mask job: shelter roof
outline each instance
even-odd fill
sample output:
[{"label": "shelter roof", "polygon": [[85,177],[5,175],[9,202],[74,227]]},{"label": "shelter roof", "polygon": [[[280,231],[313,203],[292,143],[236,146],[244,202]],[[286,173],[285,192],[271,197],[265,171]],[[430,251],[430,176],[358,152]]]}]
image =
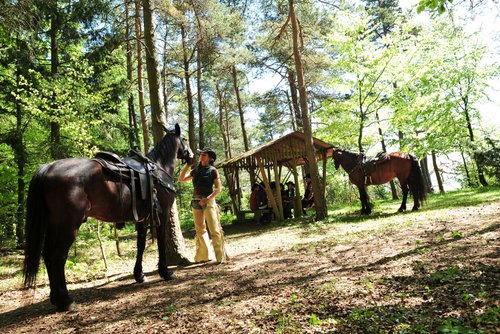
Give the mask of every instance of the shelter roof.
[{"label": "shelter roof", "polygon": [[[223,167],[244,168],[255,167],[255,163],[252,158],[260,158],[272,162],[275,158],[279,165],[283,165],[295,160],[296,165],[304,165],[306,155],[305,134],[299,131],[295,131],[284,136],[276,139],[229,159],[224,160],[217,165],[218,168]],[[331,157],[334,146],[319,139],[313,137],[313,140],[317,156],[317,160],[321,160],[326,152],[326,157]]]}]

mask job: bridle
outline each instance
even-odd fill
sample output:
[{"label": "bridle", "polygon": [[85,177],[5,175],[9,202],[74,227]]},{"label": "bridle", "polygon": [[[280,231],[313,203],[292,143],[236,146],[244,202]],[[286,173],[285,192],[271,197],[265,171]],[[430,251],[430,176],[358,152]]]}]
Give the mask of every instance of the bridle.
[{"label": "bridle", "polygon": [[185,144],[186,139],[184,137],[180,136],[179,139],[181,147],[182,155],[181,157],[177,157],[184,163],[188,163],[189,161],[187,160],[191,158],[189,148],[189,146]]}]

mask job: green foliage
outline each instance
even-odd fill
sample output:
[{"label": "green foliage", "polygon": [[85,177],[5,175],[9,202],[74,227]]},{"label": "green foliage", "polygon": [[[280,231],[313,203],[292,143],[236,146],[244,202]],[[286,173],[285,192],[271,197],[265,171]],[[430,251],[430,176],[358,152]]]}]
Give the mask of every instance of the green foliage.
[{"label": "green foliage", "polygon": [[450,318],[448,318],[444,320],[442,325],[436,329],[442,333],[459,334],[474,334],[478,333],[474,330],[469,328],[464,327],[460,322],[461,321],[456,319]]},{"label": "green foliage", "polygon": [[460,268],[456,267],[451,267],[440,270],[439,270],[431,274],[430,277],[431,281],[435,283],[446,282],[454,281],[461,273],[461,272]]}]

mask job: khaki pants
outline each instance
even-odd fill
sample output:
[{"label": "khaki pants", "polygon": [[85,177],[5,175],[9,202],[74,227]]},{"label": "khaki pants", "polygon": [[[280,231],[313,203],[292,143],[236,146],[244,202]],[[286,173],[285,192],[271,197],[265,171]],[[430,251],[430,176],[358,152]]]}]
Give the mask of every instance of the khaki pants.
[{"label": "khaki pants", "polygon": [[218,217],[215,199],[211,199],[207,203],[206,207],[202,210],[193,208],[192,209],[196,234],[196,247],[195,262],[200,262],[209,261],[212,257],[209,237],[206,225],[205,220],[209,228],[216,260],[220,263],[225,262],[226,258],[225,247],[224,249],[223,232]]}]

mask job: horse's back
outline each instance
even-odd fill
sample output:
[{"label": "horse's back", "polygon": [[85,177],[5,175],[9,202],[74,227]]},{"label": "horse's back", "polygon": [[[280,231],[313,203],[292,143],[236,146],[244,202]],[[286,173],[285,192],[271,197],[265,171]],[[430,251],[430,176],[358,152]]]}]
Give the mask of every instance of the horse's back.
[{"label": "horse's back", "polygon": [[60,213],[61,215],[73,213],[79,216],[83,214],[87,209],[89,205],[86,190],[97,179],[101,179],[102,171],[100,165],[88,159],[82,158],[69,158],[55,161],[48,165],[45,176],[44,187],[45,198],[50,212],[54,214]]}]

